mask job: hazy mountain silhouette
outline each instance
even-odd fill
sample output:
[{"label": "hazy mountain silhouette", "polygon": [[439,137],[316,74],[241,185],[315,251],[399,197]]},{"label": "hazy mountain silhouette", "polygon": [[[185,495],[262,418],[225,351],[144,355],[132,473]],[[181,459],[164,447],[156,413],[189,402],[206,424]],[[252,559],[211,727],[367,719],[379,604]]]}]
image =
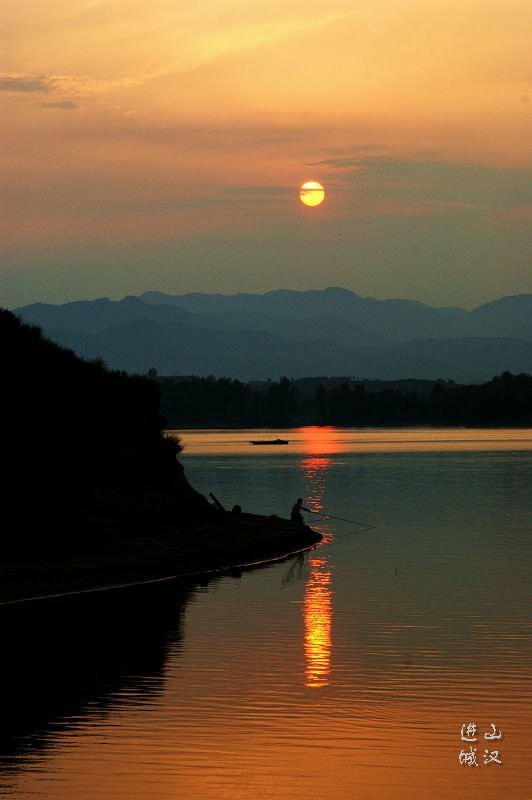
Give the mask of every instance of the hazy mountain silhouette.
[{"label": "hazy mountain silhouette", "polygon": [[413,377],[429,379],[445,378],[463,382],[480,382],[504,371],[530,372],[532,368],[532,294],[505,297],[470,311],[460,308],[434,308],[415,301],[366,299],[340,287],[323,290],[301,291],[278,290],[261,294],[226,295],[193,293],[175,296],[152,292],[114,302],[106,298],[56,305],[38,303],[13,310],[25,321],[39,325],[48,337],[90,359],[100,355],[110,368],[143,374],[153,366],[161,375],[188,374],[226,376],[243,380],[318,375],[349,375],[386,379]]}]

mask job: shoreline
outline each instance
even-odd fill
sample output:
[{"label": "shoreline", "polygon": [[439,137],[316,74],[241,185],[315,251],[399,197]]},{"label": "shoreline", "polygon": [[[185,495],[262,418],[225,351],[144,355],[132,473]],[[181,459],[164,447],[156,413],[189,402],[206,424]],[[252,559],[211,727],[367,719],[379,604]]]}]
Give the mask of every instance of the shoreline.
[{"label": "shoreline", "polygon": [[117,540],[84,550],[80,547],[36,554],[32,560],[21,554],[3,562],[0,568],[0,607],[72,595],[94,593],[174,580],[185,583],[225,574],[237,573],[263,566],[292,557],[312,548],[322,541],[322,535],[305,525],[297,525],[285,519],[244,513],[237,516],[227,513],[217,524],[196,522],[185,530],[170,534],[129,541]]}]

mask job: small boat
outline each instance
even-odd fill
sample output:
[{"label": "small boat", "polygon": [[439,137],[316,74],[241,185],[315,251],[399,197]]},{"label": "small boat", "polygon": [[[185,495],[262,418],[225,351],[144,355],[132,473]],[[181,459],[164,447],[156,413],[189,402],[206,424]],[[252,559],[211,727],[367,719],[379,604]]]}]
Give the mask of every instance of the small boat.
[{"label": "small boat", "polygon": [[286,440],[279,438],[275,438],[277,439],[273,439],[267,440],[269,439],[259,440],[250,440],[250,443],[254,445],[283,445],[288,444],[288,440]]}]

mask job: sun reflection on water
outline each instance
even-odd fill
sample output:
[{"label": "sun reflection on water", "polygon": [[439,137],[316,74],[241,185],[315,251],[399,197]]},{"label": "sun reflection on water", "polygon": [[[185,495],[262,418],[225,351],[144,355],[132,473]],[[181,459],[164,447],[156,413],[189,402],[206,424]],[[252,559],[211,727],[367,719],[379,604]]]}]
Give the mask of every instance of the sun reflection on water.
[{"label": "sun reflection on water", "polygon": [[311,570],[306,589],[304,603],[305,638],[304,642],[305,656],[305,683],[308,688],[316,688],[328,685],[331,668],[332,636],[332,573],[326,558],[316,557],[309,559],[309,565]]},{"label": "sun reflection on water", "polygon": [[323,512],[323,495],[325,490],[326,480],[326,471],[331,466],[331,461],[328,457],[314,456],[302,459],[301,464],[305,477],[306,489],[306,503],[316,512]]},{"label": "sun reflection on water", "polygon": [[[308,561],[310,572],[307,583],[303,607],[304,611],[304,619],[305,685],[310,688],[319,688],[328,685],[331,671],[332,639],[332,572],[327,557],[319,550],[319,555],[311,556]],[[316,434],[312,441],[311,453],[302,459],[301,466],[305,477],[306,491],[306,501],[315,512],[323,511],[323,498],[326,491],[327,473],[332,460],[322,453]],[[324,535],[323,544],[333,539],[332,533],[325,527],[320,525],[320,532]]]},{"label": "sun reflection on water", "polygon": [[298,451],[307,456],[325,456],[333,454],[337,454],[345,452],[346,448],[340,430],[332,426],[305,426],[297,429],[296,434],[301,438],[297,440],[296,444]]}]

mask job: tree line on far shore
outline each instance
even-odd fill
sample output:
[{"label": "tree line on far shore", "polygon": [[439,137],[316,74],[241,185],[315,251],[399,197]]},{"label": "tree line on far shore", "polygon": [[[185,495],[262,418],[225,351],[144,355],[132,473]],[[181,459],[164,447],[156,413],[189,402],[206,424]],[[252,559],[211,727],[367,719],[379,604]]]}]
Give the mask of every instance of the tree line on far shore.
[{"label": "tree line on far shore", "polygon": [[532,375],[506,372],[481,385],[458,385],[451,381],[403,381],[387,382],[346,379],[308,379],[292,380],[287,377],[261,384],[245,383],[232,378],[198,377],[158,377],[152,373],[151,377],[160,384],[161,412],[169,427],[290,427],[302,425],[332,425],[348,427],[424,425],[445,426],[525,426],[532,425]]}]

